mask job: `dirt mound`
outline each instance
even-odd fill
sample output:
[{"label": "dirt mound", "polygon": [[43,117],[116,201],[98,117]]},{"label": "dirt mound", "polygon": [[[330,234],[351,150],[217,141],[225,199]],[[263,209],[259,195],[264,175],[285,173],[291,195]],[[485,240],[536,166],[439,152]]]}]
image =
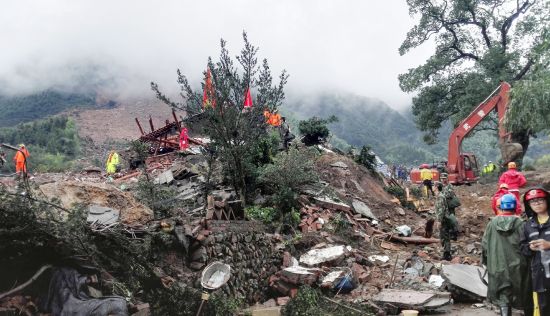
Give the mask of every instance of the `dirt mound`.
[{"label": "dirt mound", "polygon": [[43,184],[38,188],[50,199],[59,199],[63,207],[69,208],[75,204],[94,204],[120,210],[120,219],[123,224],[135,226],[137,224],[143,224],[153,218],[153,211],[146,206],[136,201],[130,193],[124,192],[106,183],[100,183],[69,181],[59,181],[51,183]]}]

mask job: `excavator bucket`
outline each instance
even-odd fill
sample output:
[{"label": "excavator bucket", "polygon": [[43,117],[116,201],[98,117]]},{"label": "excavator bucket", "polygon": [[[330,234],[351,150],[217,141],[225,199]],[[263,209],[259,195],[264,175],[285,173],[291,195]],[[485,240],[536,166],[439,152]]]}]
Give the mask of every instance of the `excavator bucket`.
[{"label": "excavator bucket", "polygon": [[500,147],[503,163],[506,164],[509,162],[517,160],[517,159],[522,157],[523,153],[523,148],[521,144],[512,142],[504,142],[506,143],[502,143]]}]

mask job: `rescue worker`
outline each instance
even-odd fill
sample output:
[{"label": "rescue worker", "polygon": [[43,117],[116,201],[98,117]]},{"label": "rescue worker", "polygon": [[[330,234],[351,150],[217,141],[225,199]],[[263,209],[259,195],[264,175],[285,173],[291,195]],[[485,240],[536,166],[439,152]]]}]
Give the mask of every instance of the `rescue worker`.
[{"label": "rescue worker", "polygon": [[16,171],[16,176],[18,177],[24,175],[26,176],[27,172],[27,168],[26,167],[27,163],[27,159],[31,156],[26,148],[25,144],[19,144],[19,149],[16,153],[13,159],[15,163]]},{"label": "rescue worker", "polygon": [[489,173],[489,169],[487,164],[484,164],[482,169],[482,173],[483,175],[487,175]]},{"label": "rescue worker", "polygon": [[285,151],[288,150],[289,143],[296,137],[291,133],[291,132],[289,124],[286,122],[286,118],[285,117],[281,117],[281,123],[279,127],[279,131],[280,137],[283,143],[283,147]]},{"label": "rescue worker", "polygon": [[521,244],[521,251],[526,257],[531,260],[531,276],[535,315],[550,315],[550,228],[549,215],[550,195],[548,191],[542,188],[538,187],[530,189],[524,194],[523,199],[526,214],[529,219],[524,223],[524,232]]},{"label": "rescue worker", "polygon": [[108,176],[117,172],[117,168],[119,164],[119,157],[118,153],[113,150],[111,150],[109,154],[108,158],[106,162],[106,170]]},{"label": "rescue worker", "polygon": [[489,174],[490,173],[493,173],[497,168],[495,164],[491,161],[489,161],[487,165],[488,169]]},{"label": "rescue worker", "polygon": [[486,228],[482,240],[482,264],[486,265],[488,276],[488,288],[487,297],[490,302],[499,306],[501,315],[506,316],[512,316],[512,307],[528,311],[532,309],[527,289],[529,287],[528,270],[528,263],[526,257],[521,254],[520,247],[520,243],[524,235],[524,225],[522,219],[514,214],[517,206],[517,200],[513,194],[508,193],[502,196],[500,207],[501,211],[498,216],[491,219]]},{"label": "rescue worker", "polygon": [[457,240],[458,230],[458,223],[455,214],[455,209],[461,205],[461,204],[453,190],[451,185],[446,183],[445,188],[441,182],[437,186],[439,193],[436,199],[435,206],[436,217],[440,224],[439,232],[440,236],[441,244],[443,248],[443,253],[442,258],[449,261],[452,260],[451,247],[451,240]]},{"label": "rescue worker", "polygon": [[426,196],[429,197],[428,191],[431,192],[433,198],[435,194],[433,190],[433,183],[432,181],[433,177],[431,169],[430,169],[428,164],[422,164],[421,167],[420,176],[424,186],[425,186],[426,190]]},{"label": "rescue worker", "polygon": [[[499,189],[495,193],[492,198],[492,208],[495,215],[499,215],[500,209],[500,200],[502,196],[508,193],[510,193],[508,189],[508,185],[505,183],[503,183],[499,185]],[[520,216],[522,212],[522,210],[521,206],[518,202],[517,205],[515,215]]]},{"label": "rescue worker", "polygon": [[[508,170],[501,175],[499,179],[499,184],[506,183],[510,192],[516,196],[517,201],[520,201],[520,197],[519,188],[525,186],[526,182],[524,175],[520,172],[516,170],[516,162],[508,162]],[[522,205],[519,205],[520,210]]]}]

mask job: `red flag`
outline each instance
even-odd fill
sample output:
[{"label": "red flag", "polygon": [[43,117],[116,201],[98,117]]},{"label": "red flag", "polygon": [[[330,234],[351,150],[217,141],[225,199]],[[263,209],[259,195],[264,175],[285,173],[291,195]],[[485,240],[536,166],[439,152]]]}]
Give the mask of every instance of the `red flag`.
[{"label": "red flag", "polygon": [[203,101],[202,103],[203,109],[210,106],[215,107],[214,90],[212,82],[211,73],[210,68],[207,69],[207,74],[205,82],[205,87],[203,93]]},{"label": "red flag", "polygon": [[246,94],[244,104],[244,108],[250,108],[254,105],[253,104],[249,87],[246,92]]},{"label": "red flag", "polygon": [[180,150],[184,150],[188,148],[189,148],[188,136],[188,132],[187,128],[182,128],[179,139]]}]

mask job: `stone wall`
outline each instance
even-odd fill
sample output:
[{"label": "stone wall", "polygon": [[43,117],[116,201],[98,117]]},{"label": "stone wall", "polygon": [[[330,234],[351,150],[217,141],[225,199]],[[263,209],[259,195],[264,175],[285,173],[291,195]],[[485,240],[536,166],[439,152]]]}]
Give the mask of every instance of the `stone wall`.
[{"label": "stone wall", "polygon": [[[269,291],[268,278],[278,271],[282,265],[282,252],[276,249],[277,240],[271,235],[259,230],[255,222],[248,222],[248,232],[244,223],[236,223],[226,222],[226,225],[216,225],[210,225],[211,233],[201,241],[197,240],[193,243],[190,257],[191,267],[197,270],[201,269],[209,263],[219,261],[231,265],[232,272],[230,280],[221,290],[226,295],[233,297],[244,297],[248,303],[262,302],[266,300],[266,295]],[[200,278],[195,286],[200,287]]]}]

